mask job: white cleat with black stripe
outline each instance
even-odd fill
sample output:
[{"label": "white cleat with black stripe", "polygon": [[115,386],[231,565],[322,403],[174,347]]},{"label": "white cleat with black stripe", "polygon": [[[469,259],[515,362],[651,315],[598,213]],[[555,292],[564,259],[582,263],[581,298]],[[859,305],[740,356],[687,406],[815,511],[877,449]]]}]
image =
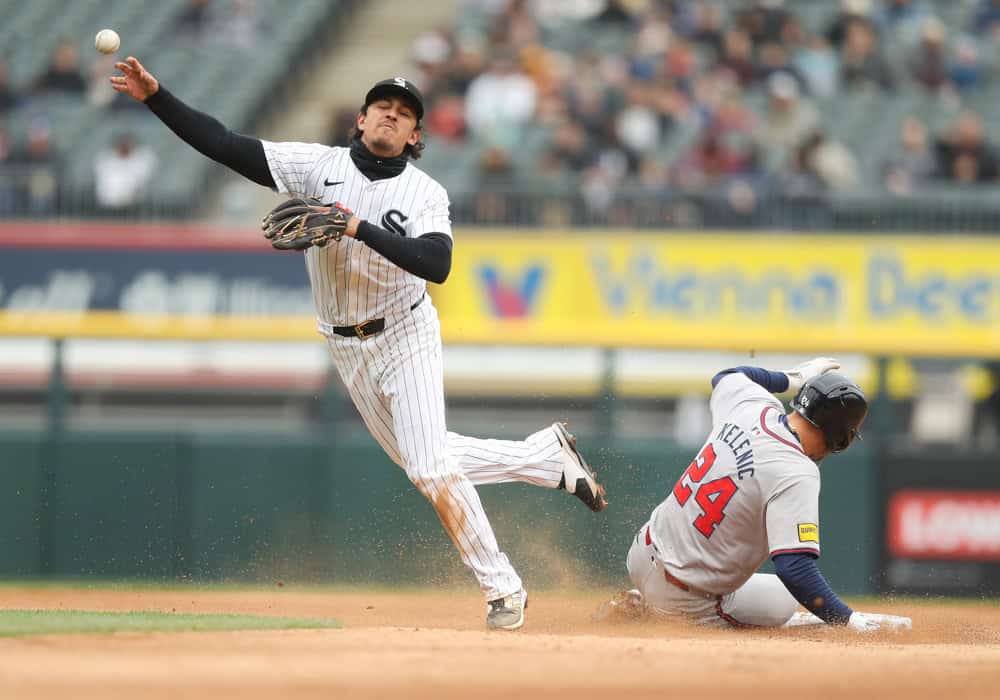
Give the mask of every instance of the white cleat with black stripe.
[{"label": "white cleat with black stripe", "polygon": [[566,424],[557,421],[551,426],[558,438],[563,452],[564,472],[558,488],[563,489],[580,499],[594,512],[602,512],[608,505],[605,496],[605,488],[597,482],[596,473],[591,470],[576,447],[576,438],[568,430]]}]

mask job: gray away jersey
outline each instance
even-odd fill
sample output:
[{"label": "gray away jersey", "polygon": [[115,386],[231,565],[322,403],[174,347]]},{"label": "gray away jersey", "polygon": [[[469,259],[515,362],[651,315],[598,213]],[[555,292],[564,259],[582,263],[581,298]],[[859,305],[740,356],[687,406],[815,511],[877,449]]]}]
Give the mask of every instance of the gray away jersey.
[{"label": "gray away jersey", "polygon": [[802,451],[797,440],[780,418],[785,414],[780,401],[741,373],[726,374],[714,388],[710,402],[713,425],[710,438],[678,481],[671,494],[653,511],[649,533],[667,570],[688,585],[719,595],[729,594],[744,584],[767,558],[778,553],[809,552],[819,555],[818,505],[820,479],[818,467]]},{"label": "gray away jersey", "polygon": [[[325,203],[340,202],[362,219],[410,238],[433,232],[452,235],[447,192],[439,183],[410,163],[395,177],[371,181],[352,162],[349,148],[291,142],[279,143],[262,141],[270,171],[279,192],[315,197]],[[329,243],[325,248],[308,248],[305,257],[321,332],[329,332],[327,327],[352,325],[403,312],[421,298],[426,288],[426,281],[403,270],[361,242],[345,236],[341,241]]]}]

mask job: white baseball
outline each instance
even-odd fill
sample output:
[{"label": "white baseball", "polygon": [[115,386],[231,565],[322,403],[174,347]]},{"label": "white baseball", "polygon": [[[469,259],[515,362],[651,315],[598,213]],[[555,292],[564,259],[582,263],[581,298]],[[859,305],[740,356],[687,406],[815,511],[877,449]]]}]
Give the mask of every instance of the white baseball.
[{"label": "white baseball", "polygon": [[97,34],[95,38],[95,48],[100,52],[104,54],[109,54],[118,50],[120,46],[120,38],[117,32],[111,29],[102,29]]}]

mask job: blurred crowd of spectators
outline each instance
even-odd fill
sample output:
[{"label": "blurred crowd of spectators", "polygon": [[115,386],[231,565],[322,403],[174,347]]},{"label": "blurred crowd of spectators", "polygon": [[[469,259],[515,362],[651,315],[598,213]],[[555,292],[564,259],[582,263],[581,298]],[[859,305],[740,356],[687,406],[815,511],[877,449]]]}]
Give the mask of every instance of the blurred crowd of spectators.
[{"label": "blurred crowd of spectators", "polygon": [[[69,154],[61,152],[53,130],[54,112],[60,104],[83,104],[121,114],[134,114],[133,119],[148,117],[143,106],[127,96],[113,91],[108,80],[120,55],[96,56],[84,66],[76,41],[67,36],[58,41],[45,68],[26,85],[16,86],[11,82],[8,60],[0,53],[0,215],[48,216],[67,204],[61,200]],[[100,214],[128,214],[140,203],[159,162],[156,153],[141,141],[136,131],[126,128],[114,134],[96,155],[90,169],[93,179],[93,190],[88,193],[76,193]],[[251,50],[264,30],[254,0],[189,0],[173,21],[175,42],[182,47],[208,43],[225,46],[235,50]],[[29,115],[24,128],[12,130],[6,117],[17,109]],[[81,202],[74,202],[71,208],[77,209]]]},{"label": "blurred crowd of spectators", "polygon": [[[996,157],[979,114],[961,107],[965,96],[983,88],[993,76],[993,44],[1000,44],[1000,0],[968,0],[968,26],[949,26],[936,13],[945,0],[836,0],[797,2],[778,0],[469,0],[454,26],[420,35],[412,46],[413,77],[427,95],[426,131],[432,147],[445,150],[452,164],[473,153],[471,170],[460,179],[478,192],[484,217],[499,206],[496,192],[518,189],[540,194],[580,193],[581,206],[606,211],[622,191],[722,197],[733,210],[752,211],[763,196],[808,199],[834,192],[852,192],[878,184],[904,195],[931,183],[989,182],[997,177]],[[958,105],[952,123],[932,133],[918,115],[903,120],[896,147],[876,164],[863,163],[857,145],[834,138],[824,107],[845,93],[919,94]],[[346,112],[332,124],[332,141],[341,142],[353,115]],[[802,20],[805,4],[825,15],[823,27]]]}]

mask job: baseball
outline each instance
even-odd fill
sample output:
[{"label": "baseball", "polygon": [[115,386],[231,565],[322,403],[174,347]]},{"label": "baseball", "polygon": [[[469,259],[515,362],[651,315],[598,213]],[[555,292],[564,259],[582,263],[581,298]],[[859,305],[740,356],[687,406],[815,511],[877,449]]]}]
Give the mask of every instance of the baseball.
[{"label": "baseball", "polygon": [[102,29],[97,34],[95,38],[95,46],[98,51],[104,54],[109,54],[117,51],[120,46],[120,37],[113,29]]}]

